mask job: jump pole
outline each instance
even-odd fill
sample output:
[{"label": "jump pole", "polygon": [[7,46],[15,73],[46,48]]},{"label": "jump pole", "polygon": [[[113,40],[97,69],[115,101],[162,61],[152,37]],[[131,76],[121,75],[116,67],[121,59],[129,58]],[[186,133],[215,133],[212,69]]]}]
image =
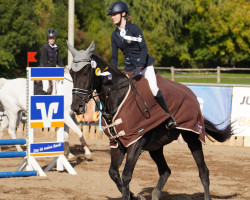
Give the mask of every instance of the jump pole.
[{"label": "jump pole", "polygon": [[9,172],[0,172],[0,178],[4,178],[15,177],[22,177],[35,176],[37,175],[37,171],[11,171]]},{"label": "jump pole", "polygon": [[[22,169],[17,168],[17,170],[15,171],[4,172],[0,172],[0,178],[16,177],[20,177],[35,176],[37,175],[37,171],[18,171]],[[21,157],[25,157],[27,156],[27,152],[26,151],[22,151],[20,152],[0,152],[0,158],[6,158]],[[25,139],[1,139],[0,141],[0,145],[11,145],[22,144],[26,144],[27,140]]]}]

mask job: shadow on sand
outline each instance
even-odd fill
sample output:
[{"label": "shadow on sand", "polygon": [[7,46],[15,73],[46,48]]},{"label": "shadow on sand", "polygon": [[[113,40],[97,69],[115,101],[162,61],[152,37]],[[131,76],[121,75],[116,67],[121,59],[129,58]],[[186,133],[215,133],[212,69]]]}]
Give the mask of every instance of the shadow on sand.
[{"label": "shadow on sand", "polygon": [[[202,193],[187,194],[183,193],[177,194],[169,194],[168,192],[164,192],[163,190],[160,200],[200,200],[204,199],[204,194]],[[151,200],[151,193],[153,190],[153,188],[151,187],[147,188],[144,188],[142,192],[139,193],[147,200]],[[225,199],[229,200],[238,196],[237,192],[236,194],[228,195],[211,195],[211,198],[214,199]],[[122,198],[113,198],[107,197],[106,196],[107,200],[119,200]]]}]

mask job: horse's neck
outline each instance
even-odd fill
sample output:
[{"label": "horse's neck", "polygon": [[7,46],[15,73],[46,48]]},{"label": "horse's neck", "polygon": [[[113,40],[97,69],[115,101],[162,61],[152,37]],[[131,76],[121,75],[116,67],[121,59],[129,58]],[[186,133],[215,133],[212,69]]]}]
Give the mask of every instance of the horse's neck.
[{"label": "horse's neck", "polygon": [[112,81],[108,80],[108,78],[107,77],[103,79],[103,81],[101,84],[101,90],[97,92],[102,94],[100,97],[101,102],[104,107],[104,110],[102,110],[108,114],[113,116],[117,110],[117,109],[125,97],[127,93],[129,86],[128,78],[122,73],[120,71],[116,70],[115,70],[111,72],[112,74]]},{"label": "horse's neck", "polygon": [[0,88],[6,83],[7,79],[3,78],[0,78]]}]

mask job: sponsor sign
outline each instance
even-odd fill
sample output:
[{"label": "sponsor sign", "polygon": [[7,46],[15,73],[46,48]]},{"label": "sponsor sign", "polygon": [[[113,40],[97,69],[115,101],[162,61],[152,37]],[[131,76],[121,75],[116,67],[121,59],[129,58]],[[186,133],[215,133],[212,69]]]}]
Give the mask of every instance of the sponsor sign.
[{"label": "sponsor sign", "polygon": [[64,80],[64,68],[51,68],[47,67],[43,68],[39,67],[40,68],[30,68],[31,72],[30,70],[31,76],[31,80]]},{"label": "sponsor sign", "polygon": [[217,128],[221,129],[225,128],[229,123],[230,125],[231,106],[232,96],[232,88],[230,87],[217,87],[199,86],[188,86],[195,94],[200,104],[201,109],[204,117],[212,122],[216,125],[217,125]]},{"label": "sponsor sign", "polygon": [[232,109],[231,121],[232,121],[234,128],[234,130],[237,134],[237,136],[250,136],[250,88],[240,87],[234,87],[233,90]]},{"label": "sponsor sign", "polygon": [[31,96],[30,121],[30,127],[32,128],[53,127],[64,127],[64,96]]},{"label": "sponsor sign", "polygon": [[33,156],[47,156],[51,155],[51,156],[55,155],[59,155],[64,154],[64,143],[62,142],[51,142],[49,143],[36,143],[30,144],[30,155]]}]

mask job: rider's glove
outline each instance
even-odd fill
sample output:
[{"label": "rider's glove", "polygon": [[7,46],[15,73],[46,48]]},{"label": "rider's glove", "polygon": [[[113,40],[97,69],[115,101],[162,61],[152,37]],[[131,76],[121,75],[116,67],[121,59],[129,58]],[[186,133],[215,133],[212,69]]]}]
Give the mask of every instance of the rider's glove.
[{"label": "rider's glove", "polygon": [[141,67],[137,67],[133,70],[132,75],[135,76],[139,75],[143,69],[143,66],[139,66]]},{"label": "rider's glove", "polygon": [[132,72],[132,75],[135,76],[139,75],[141,71],[141,68],[140,67],[136,67]]}]

